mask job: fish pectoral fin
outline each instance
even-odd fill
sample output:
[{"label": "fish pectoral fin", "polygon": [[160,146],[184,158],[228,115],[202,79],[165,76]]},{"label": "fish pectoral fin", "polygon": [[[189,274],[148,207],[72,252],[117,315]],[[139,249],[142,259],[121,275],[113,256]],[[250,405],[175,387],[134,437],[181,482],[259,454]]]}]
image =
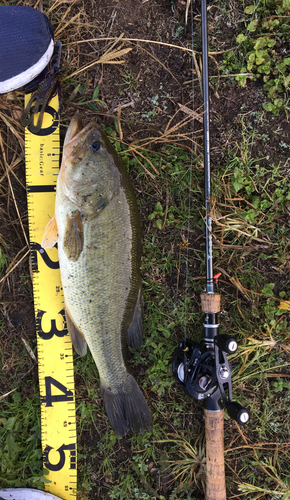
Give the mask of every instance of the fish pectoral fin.
[{"label": "fish pectoral fin", "polygon": [[131,347],[136,348],[140,347],[143,337],[143,299],[142,288],[140,287],[136,304],[133,315],[132,321],[127,331],[127,342]]},{"label": "fish pectoral fin", "polygon": [[82,251],[84,238],[83,233],[83,225],[81,216],[79,210],[76,210],[72,216],[67,215],[67,219],[66,224],[63,244],[63,248],[66,255],[69,260],[76,262],[78,259]]},{"label": "fish pectoral fin", "polygon": [[71,341],[77,354],[81,355],[82,356],[86,355],[87,349],[87,344],[85,338],[83,334],[77,327],[73,321],[67,309],[65,309],[65,313],[67,326]]},{"label": "fish pectoral fin", "polygon": [[58,241],[58,229],[56,220],[54,215],[50,220],[46,226],[42,240],[41,245],[43,249],[49,248],[49,249],[53,247]]}]

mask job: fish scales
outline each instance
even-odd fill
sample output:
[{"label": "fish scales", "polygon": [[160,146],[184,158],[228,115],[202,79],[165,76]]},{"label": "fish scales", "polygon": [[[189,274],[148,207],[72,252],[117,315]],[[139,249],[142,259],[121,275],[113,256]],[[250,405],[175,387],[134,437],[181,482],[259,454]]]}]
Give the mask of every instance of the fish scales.
[{"label": "fish scales", "polygon": [[[62,283],[66,299],[66,305],[74,319],[76,325],[82,331],[87,331],[86,340],[93,356],[101,360],[98,364],[100,378],[110,384],[110,380],[118,373],[125,370],[121,346],[121,329],[127,301],[131,286],[138,290],[137,279],[132,284],[132,260],[131,256],[132,244],[132,233],[129,208],[123,191],[103,211],[84,226],[84,244],[87,253],[82,252],[77,262],[67,259],[62,246],[59,245],[59,256],[60,262],[67,261],[67,265],[62,268]],[[64,223],[59,226],[65,228],[66,212],[75,210],[74,205],[66,208],[61,215],[64,219]],[[115,331],[114,337],[110,337],[111,331]],[[63,239],[61,229],[58,236]],[[73,294],[68,291],[73,289]]]},{"label": "fish scales", "polygon": [[105,408],[115,432],[122,437],[130,429],[140,432],[151,429],[152,419],[147,403],[134,378],[126,369],[123,356],[125,337],[130,345],[137,348],[142,340],[142,317],[143,311],[140,269],[141,253],[141,229],[136,200],[132,184],[123,164],[106,137],[97,128],[93,122],[82,129],[80,116],[75,116],[72,120],[65,139],[62,165],[58,179],[56,197],[55,216],[47,226],[42,243],[43,248],[50,248],[57,240],[68,330],[75,348],[79,354],[85,355],[87,343],[98,368]]}]

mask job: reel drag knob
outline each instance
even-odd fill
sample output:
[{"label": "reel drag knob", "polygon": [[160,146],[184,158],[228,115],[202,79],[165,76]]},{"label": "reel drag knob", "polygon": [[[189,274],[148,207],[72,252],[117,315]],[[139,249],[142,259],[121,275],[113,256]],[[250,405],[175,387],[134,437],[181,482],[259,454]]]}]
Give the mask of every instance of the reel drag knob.
[{"label": "reel drag knob", "polygon": [[236,421],[241,425],[245,425],[249,420],[250,417],[247,409],[242,407],[238,402],[232,402],[234,401],[227,403],[226,409],[230,417]]},{"label": "reel drag knob", "polygon": [[220,349],[228,354],[232,354],[236,352],[238,345],[235,339],[234,338],[227,335],[217,335],[216,339],[216,343],[219,348]]}]

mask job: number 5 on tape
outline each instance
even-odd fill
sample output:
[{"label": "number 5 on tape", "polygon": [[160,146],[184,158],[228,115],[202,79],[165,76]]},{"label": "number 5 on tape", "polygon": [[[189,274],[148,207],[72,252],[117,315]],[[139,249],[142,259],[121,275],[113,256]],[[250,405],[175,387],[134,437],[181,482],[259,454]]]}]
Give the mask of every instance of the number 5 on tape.
[{"label": "number 5 on tape", "polygon": [[[44,114],[42,129],[37,135],[30,132],[28,127],[25,131],[26,176],[33,284],[39,370],[39,379],[41,402],[41,430],[44,467],[49,471],[45,478],[50,481],[44,485],[46,490],[64,500],[72,500],[76,498],[77,475],[76,462],[76,427],[74,377],[72,348],[65,323],[64,302],[60,276],[57,249],[43,250],[40,243],[47,223],[54,214],[56,184],[59,168],[59,156],[60,151],[59,134],[58,96],[52,99]],[[25,106],[29,102],[30,94],[25,99]]]}]

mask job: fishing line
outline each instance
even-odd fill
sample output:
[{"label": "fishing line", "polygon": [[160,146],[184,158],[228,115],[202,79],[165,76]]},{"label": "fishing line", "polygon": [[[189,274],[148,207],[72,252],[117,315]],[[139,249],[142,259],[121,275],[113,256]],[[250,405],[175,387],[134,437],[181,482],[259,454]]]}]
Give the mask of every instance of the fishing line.
[{"label": "fishing line", "polygon": [[193,42],[194,44],[193,31],[193,12],[192,1],[190,2],[191,8],[191,35],[192,57],[191,61],[192,77],[192,109],[193,113],[192,122],[191,137],[192,145],[191,149],[190,166],[189,190],[188,195],[188,213],[187,228],[186,251],[185,274],[185,288],[184,311],[184,344],[186,344],[187,334],[187,308],[188,286],[188,280],[189,272],[188,268],[189,254],[190,219],[191,205],[191,187],[192,183],[193,161],[193,151],[194,125],[194,76],[193,78],[194,73]]}]

